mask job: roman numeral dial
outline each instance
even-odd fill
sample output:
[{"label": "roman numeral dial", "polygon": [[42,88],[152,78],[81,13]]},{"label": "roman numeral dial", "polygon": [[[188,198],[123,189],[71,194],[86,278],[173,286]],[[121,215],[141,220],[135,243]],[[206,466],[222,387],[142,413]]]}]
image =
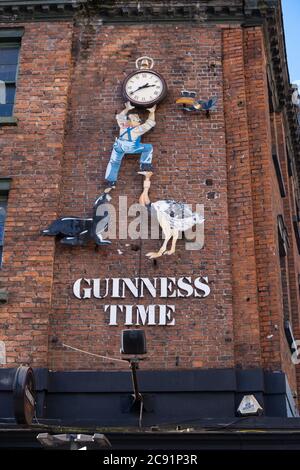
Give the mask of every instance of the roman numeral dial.
[{"label": "roman numeral dial", "polygon": [[166,82],[160,74],[151,70],[139,70],[127,76],[123,83],[123,95],[125,100],[142,107],[148,107],[158,103],[166,96],[167,90]]}]

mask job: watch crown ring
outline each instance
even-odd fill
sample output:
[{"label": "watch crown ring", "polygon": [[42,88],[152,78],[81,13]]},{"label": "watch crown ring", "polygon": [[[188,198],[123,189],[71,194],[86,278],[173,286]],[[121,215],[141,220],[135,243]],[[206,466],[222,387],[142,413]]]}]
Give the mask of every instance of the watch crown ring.
[{"label": "watch crown ring", "polygon": [[154,65],[154,60],[151,58],[146,56],[142,56],[137,59],[135,63],[137,69],[141,69],[139,70],[146,69],[152,69]]}]

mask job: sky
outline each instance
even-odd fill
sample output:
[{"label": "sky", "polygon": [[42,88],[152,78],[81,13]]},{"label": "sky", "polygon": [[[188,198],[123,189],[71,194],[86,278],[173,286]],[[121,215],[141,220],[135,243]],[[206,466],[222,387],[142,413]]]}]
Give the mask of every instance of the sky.
[{"label": "sky", "polygon": [[287,51],[289,71],[290,75],[290,79],[291,83],[297,82],[300,87],[300,50],[299,46],[300,42],[300,29],[299,25],[300,15],[300,0],[282,0],[283,13],[284,19],[285,35]]}]

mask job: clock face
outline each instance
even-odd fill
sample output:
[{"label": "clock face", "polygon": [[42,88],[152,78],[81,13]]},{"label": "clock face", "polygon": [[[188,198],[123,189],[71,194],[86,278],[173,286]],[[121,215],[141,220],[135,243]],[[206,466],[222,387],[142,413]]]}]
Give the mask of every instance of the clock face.
[{"label": "clock face", "polygon": [[128,76],[125,80],[123,84],[123,92],[125,99],[130,101],[130,102],[139,106],[143,106],[147,107],[155,104],[161,101],[165,97],[167,90],[166,85],[164,79],[160,75],[155,72],[148,70],[142,70],[140,71],[134,72]]}]

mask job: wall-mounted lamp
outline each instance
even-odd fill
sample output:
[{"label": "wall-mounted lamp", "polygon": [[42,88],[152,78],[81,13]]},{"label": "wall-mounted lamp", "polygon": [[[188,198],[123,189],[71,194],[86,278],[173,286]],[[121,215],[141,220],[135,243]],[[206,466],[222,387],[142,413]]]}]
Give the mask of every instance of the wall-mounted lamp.
[{"label": "wall-mounted lamp", "polygon": [[142,330],[137,329],[133,330],[123,330],[121,337],[121,353],[133,356],[125,359],[129,362],[131,371],[132,381],[134,393],[133,396],[133,401],[131,405],[131,410],[139,409],[139,427],[143,426],[142,425],[142,417],[144,405],[144,399],[143,395],[139,391],[137,376],[137,369],[139,369],[139,362],[144,359],[137,356],[147,354],[145,332]]},{"label": "wall-mounted lamp", "polygon": [[143,355],[147,353],[146,344],[146,339],[144,330],[137,329],[129,330],[122,330],[121,343],[121,353],[124,354],[135,355],[135,356],[139,355]]}]

